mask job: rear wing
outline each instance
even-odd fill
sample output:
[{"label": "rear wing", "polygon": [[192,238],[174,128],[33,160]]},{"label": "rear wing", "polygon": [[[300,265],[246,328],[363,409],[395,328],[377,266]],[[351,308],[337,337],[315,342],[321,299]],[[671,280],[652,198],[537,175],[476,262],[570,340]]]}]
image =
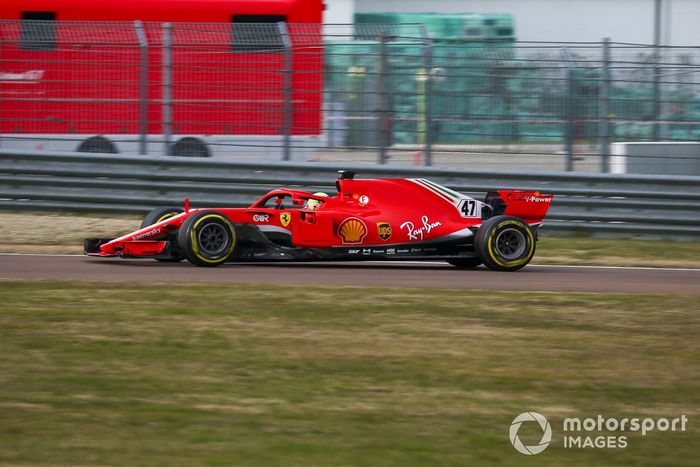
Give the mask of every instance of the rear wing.
[{"label": "rear wing", "polygon": [[552,202],[553,198],[553,194],[543,194],[538,191],[500,190],[487,192],[484,202],[493,208],[493,215],[508,215],[520,218],[529,224],[536,224],[542,222]]}]

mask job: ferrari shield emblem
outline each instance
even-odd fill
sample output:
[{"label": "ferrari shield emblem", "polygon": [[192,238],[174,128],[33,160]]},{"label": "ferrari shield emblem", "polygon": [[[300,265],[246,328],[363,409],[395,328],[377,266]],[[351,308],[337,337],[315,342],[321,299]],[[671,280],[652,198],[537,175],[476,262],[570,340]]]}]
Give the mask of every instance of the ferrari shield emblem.
[{"label": "ferrari shield emblem", "polygon": [[287,212],[284,212],[280,214],[280,221],[283,227],[284,225],[284,227],[288,226],[291,220],[291,214]]},{"label": "ferrari shield emblem", "polygon": [[377,229],[378,235],[381,239],[385,241],[389,240],[392,234],[392,229],[390,224],[386,222],[380,222],[378,223],[377,224]]}]

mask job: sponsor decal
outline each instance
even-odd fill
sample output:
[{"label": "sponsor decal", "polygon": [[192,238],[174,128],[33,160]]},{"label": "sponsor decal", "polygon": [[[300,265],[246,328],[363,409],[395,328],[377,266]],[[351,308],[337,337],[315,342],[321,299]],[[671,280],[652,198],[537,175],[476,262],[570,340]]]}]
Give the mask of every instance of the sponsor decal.
[{"label": "sponsor decal", "polygon": [[425,234],[429,234],[432,230],[442,225],[440,221],[431,222],[426,214],[421,219],[422,225],[416,228],[415,224],[413,222],[409,221],[402,223],[400,228],[405,229],[409,240],[423,240]]},{"label": "sponsor decal", "polygon": [[534,194],[524,194],[520,192],[512,192],[507,195],[507,200],[518,201],[522,201],[538,203],[545,202],[552,202],[552,195],[541,195],[540,192],[534,192]]},{"label": "sponsor decal", "polygon": [[528,202],[532,202],[536,203],[543,202],[550,202],[552,199],[552,197],[532,196],[525,196],[524,199]]},{"label": "sponsor decal", "polygon": [[419,248],[411,248],[410,252],[413,253],[419,253],[423,251],[423,249]]},{"label": "sponsor decal", "polygon": [[358,218],[352,217],[344,220],[338,227],[338,235],[342,240],[343,243],[350,244],[354,244],[361,243],[367,234],[367,228],[364,222]]},{"label": "sponsor decal", "polygon": [[388,248],[386,251],[386,252],[388,255],[392,255],[396,254],[396,249],[394,248]]},{"label": "sponsor decal", "polygon": [[267,214],[254,214],[253,216],[253,220],[256,222],[268,222],[270,216]]},{"label": "sponsor decal", "polygon": [[410,253],[410,249],[406,248],[399,248],[401,249],[397,249],[397,253],[400,254],[405,254]]},{"label": "sponsor decal", "polygon": [[287,227],[289,224],[291,220],[291,214],[287,212],[284,212],[280,214],[280,223],[285,227]]},{"label": "sponsor decal", "polygon": [[386,222],[378,222],[377,225],[378,236],[383,240],[386,241],[390,239],[392,234],[392,229],[390,224]]},{"label": "sponsor decal", "polygon": [[358,254],[360,253],[360,249],[349,249],[348,252],[348,254]]},{"label": "sponsor decal", "polygon": [[367,248],[366,249],[362,249],[362,254],[365,255],[370,255],[371,253],[371,249]]},{"label": "sponsor decal", "polygon": [[161,233],[161,229],[160,228],[156,228],[152,230],[151,231],[140,234],[134,237],[133,240],[139,240],[157,235]]},{"label": "sponsor decal", "polygon": [[363,206],[367,205],[369,202],[370,201],[368,196],[366,195],[361,195],[358,200],[360,205]]},{"label": "sponsor decal", "polygon": [[372,254],[384,254],[385,252],[385,250],[383,249],[372,249]]}]

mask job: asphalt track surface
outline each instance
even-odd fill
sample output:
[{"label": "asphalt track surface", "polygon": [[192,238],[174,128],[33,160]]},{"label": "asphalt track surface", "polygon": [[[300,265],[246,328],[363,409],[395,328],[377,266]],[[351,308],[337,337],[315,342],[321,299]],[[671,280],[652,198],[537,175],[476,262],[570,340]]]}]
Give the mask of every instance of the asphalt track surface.
[{"label": "asphalt track surface", "polygon": [[420,262],[304,263],[268,264],[232,263],[216,268],[198,268],[185,263],[161,263],[147,259],[94,258],[77,255],[56,255],[0,254],[0,279],[41,279],[79,281],[125,282],[139,284],[150,282],[191,283],[310,285],[434,288],[476,289],[518,291],[550,291],[675,293],[700,294],[700,269],[531,265],[518,272],[494,272],[481,267],[474,270],[460,270],[441,262]]}]

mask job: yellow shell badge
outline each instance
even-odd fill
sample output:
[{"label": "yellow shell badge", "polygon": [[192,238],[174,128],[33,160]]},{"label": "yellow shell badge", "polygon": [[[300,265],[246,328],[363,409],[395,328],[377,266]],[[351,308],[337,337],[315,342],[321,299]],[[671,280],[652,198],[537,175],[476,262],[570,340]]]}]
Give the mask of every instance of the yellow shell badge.
[{"label": "yellow shell badge", "polygon": [[338,235],[344,244],[354,244],[361,243],[364,238],[367,234],[367,229],[365,224],[362,220],[355,218],[348,218],[341,223],[338,229]]},{"label": "yellow shell badge", "polygon": [[284,212],[280,214],[280,221],[283,227],[284,225],[284,227],[288,226],[291,220],[291,214],[287,212]]},{"label": "yellow shell badge", "polygon": [[392,234],[392,229],[390,224],[386,222],[380,222],[378,223],[377,224],[377,229],[378,235],[381,239],[385,241],[389,240]]}]

